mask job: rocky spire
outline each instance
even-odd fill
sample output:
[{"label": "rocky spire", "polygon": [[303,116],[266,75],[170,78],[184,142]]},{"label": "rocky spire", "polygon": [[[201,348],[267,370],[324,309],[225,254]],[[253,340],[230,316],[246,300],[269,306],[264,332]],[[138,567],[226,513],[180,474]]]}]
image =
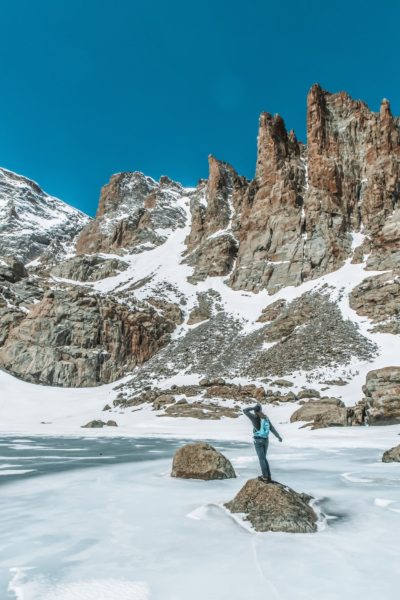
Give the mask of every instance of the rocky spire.
[{"label": "rocky spire", "polygon": [[300,148],[293,130],[288,135],[284,121],[281,116],[277,114],[273,116],[269,113],[263,112],[260,117],[259,122],[258,142],[256,170],[256,178],[261,182],[270,177],[271,173],[283,167],[286,160],[292,156],[298,156],[300,153]]}]

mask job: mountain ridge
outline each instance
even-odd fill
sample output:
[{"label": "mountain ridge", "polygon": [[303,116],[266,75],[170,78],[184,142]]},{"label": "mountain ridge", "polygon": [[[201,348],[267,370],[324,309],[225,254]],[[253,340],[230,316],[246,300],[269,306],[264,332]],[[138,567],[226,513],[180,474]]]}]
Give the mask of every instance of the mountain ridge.
[{"label": "mountain ridge", "polygon": [[4,266],[2,285],[0,364],[8,372],[32,382],[69,387],[109,383],[129,374],[130,380],[119,393],[126,402],[158,379],[221,377],[229,381],[241,379],[268,388],[270,377],[292,377],[314,381],[322,377],[357,381],[358,400],[362,399],[362,387],[369,369],[389,367],[390,347],[399,348],[400,262],[400,126],[385,99],[378,114],[345,93],[331,94],[315,84],[309,92],[307,103],[307,146],[298,141],[279,115],[264,113],[260,116],[255,179],[249,181],[228,164],[209,155],[209,178],[188,189],[164,176],[157,181],[138,172],[115,173],[101,191],[96,219],[79,223],[70,236],[68,252],[45,252],[23,272],[17,265]]}]

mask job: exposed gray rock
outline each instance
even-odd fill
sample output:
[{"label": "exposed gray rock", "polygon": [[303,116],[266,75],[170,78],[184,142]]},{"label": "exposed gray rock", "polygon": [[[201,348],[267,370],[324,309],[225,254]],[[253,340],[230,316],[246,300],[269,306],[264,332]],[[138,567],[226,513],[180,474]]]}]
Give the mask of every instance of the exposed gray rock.
[{"label": "exposed gray rock", "polygon": [[382,457],[382,462],[388,463],[391,462],[400,462],[400,445],[397,446],[392,448],[384,452],[383,456]]},{"label": "exposed gray rock", "polygon": [[388,272],[375,276],[366,278],[357,286],[352,291],[349,298],[350,307],[360,315],[369,317],[374,326],[371,330],[385,333],[400,334],[400,278],[398,274],[392,272]]},{"label": "exposed gray rock", "polygon": [[279,379],[272,382],[271,385],[273,385],[281,387],[291,387],[293,386],[293,382],[283,379]]},{"label": "exposed gray rock", "polygon": [[6,336],[0,348],[0,365],[9,372],[25,380],[44,384],[72,387],[91,386],[116,380],[149,358],[167,342],[175,324],[159,315],[156,311],[147,305],[126,306],[112,298],[94,294],[83,287],[59,289],[47,292],[40,302],[32,306],[30,312],[21,315],[9,325]]},{"label": "exposed gray rock", "polygon": [[208,443],[197,443],[187,444],[179,449],[174,455],[171,476],[188,479],[201,479],[205,480],[233,478],[237,476],[229,460]]},{"label": "exposed gray rock", "polygon": [[103,428],[106,424],[104,421],[100,420],[93,420],[84,425],[80,427],[85,428]]},{"label": "exposed gray rock", "polygon": [[370,371],[367,375],[366,382],[363,388],[367,410],[368,423],[371,425],[387,425],[400,423],[400,366],[392,366],[376,370]]},{"label": "exposed gray rock", "polygon": [[24,278],[28,277],[28,274],[25,268],[23,263],[17,259],[13,257],[3,257],[0,261],[0,282],[5,282],[15,283],[19,281]]},{"label": "exposed gray rock", "polygon": [[263,336],[266,342],[277,342],[270,348],[251,355],[251,361],[247,370],[248,375],[255,378],[266,375],[274,375],[283,376],[299,370],[304,371],[312,370],[317,366],[335,367],[348,364],[353,356],[363,357],[363,360],[370,360],[376,352],[377,347],[360,334],[356,325],[349,320],[344,320],[338,306],[325,294],[307,293],[285,306],[277,318],[266,325],[264,329],[258,330],[241,343],[242,349],[247,349],[250,341]]},{"label": "exposed gray rock", "polygon": [[128,264],[121,260],[113,258],[108,259],[95,255],[82,255],[73,257],[63,262],[58,264],[52,268],[51,273],[54,276],[71,280],[82,281],[95,281],[115,275],[122,271],[126,270]]},{"label": "exposed gray rock", "polygon": [[198,301],[198,305],[191,311],[188,320],[188,325],[196,324],[204,321],[210,318],[212,313],[212,300],[207,293],[198,293],[197,296]]},{"label": "exposed gray rock", "polygon": [[316,390],[312,389],[305,389],[298,392],[297,396],[299,400],[305,399],[316,398],[320,398],[320,392]]},{"label": "exposed gray rock", "polygon": [[347,426],[347,410],[345,407],[343,402],[335,398],[327,398],[329,397],[316,400],[311,400],[303,405],[293,413],[290,420],[291,422],[304,421],[313,425],[312,428],[315,429],[333,426]]},{"label": "exposed gray rock", "polygon": [[312,499],[310,495],[297,493],[287,486],[277,483],[267,483],[254,479],[250,479],[246,483],[232,501],[225,504],[226,508],[233,513],[245,513],[245,520],[249,521],[256,531],[265,532],[311,533],[317,531],[317,515],[309,503]]}]

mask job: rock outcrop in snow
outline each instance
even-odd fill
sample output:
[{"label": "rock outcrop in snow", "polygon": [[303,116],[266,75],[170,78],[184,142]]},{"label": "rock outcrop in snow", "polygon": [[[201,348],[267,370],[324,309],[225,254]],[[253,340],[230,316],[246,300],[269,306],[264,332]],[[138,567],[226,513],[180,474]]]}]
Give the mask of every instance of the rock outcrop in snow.
[{"label": "rock outcrop in snow", "polygon": [[389,366],[384,368],[370,371],[367,376],[365,385],[363,387],[367,409],[368,422],[372,425],[383,425],[400,423],[400,366]]},{"label": "rock outcrop in snow", "polygon": [[317,515],[310,505],[312,497],[303,493],[298,493],[289,487],[279,483],[267,483],[254,479],[247,481],[232,501],[224,505],[231,513],[240,513],[245,515],[244,519],[250,522],[255,531],[264,532],[311,533],[317,531]]}]

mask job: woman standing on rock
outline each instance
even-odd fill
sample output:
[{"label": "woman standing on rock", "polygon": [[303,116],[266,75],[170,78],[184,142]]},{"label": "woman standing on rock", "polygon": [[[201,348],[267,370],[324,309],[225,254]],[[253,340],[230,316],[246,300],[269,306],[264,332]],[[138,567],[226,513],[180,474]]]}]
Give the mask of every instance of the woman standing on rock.
[{"label": "woman standing on rock", "polygon": [[268,461],[266,457],[269,443],[268,436],[271,431],[282,443],[282,438],[276,430],[267,416],[263,413],[261,404],[257,403],[254,407],[248,407],[243,410],[244,414],[250,419],[253,425],[253,436],[255,449],[261,466],[262,474],[258,479],[265,482],[271,482],[271,474]]}]

